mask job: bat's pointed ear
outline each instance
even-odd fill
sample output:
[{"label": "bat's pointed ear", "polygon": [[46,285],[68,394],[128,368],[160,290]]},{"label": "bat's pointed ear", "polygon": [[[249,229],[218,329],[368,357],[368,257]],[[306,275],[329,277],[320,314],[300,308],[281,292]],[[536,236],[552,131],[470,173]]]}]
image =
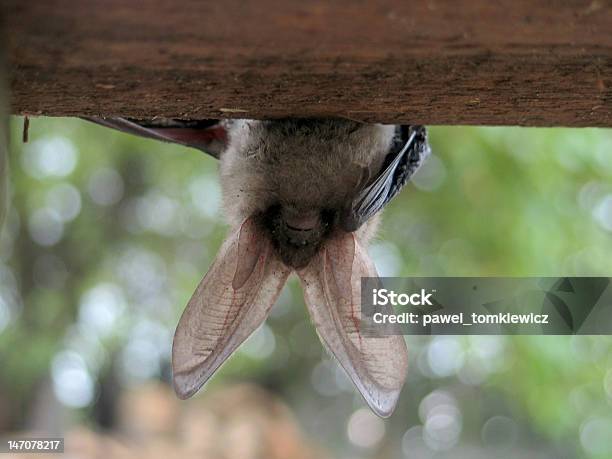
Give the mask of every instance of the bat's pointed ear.
[{"label": "bat's pointed ear", "polygon": [[91,117],[84,117],[83,119],[108,127],[139,136],[172,143],[176,143],[198,149],[218,159],[227,146],[228,138],[228,130],[230,121],[222,120],[199,120],[193,121],[164,118],[157,118],[149,120],[115,117],[111,118]]},{"label": "bat's pointed ear", "polygon": [[210,269],[198,286],[180,320],[174,336],[172,359],[174,388],[179,397],[183,399],[190,397],[206,382],[221,365],[264,321],[291,272],[277,256],[269,239],[252,218],[247,220],[229,236],[224,243]]},{"label": "bat's pointed ear", "polygon": [[297,272],[303,286],[305,302],[317,331],[324,345],[336,358],[374,412],[382,417],[389,417],[395,408],[407,374],[407,350],[403,337],[398,335],[375,333],[366,333],[361,301],[361,279],[365,277],[374,278],[378,277],[373,263],[364,248],[362,248],[353,234],[342,233],[327,242],[309,265]]}]

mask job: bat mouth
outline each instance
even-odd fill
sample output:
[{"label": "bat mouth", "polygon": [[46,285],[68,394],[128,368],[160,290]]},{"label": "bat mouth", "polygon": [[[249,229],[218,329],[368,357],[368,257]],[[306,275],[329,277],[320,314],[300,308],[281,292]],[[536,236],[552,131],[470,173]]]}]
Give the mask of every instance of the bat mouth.
[{"label": "bat mouth", "polygon": [[296,269],[304,268],[317,252],[325,238],[331,231],[335,217],[335,213],[330,211],[310,210],[297,210],[279,205],[273,205],[262,215],[262,222],[269,234],[275,248],[281,259],[286,265]]}]

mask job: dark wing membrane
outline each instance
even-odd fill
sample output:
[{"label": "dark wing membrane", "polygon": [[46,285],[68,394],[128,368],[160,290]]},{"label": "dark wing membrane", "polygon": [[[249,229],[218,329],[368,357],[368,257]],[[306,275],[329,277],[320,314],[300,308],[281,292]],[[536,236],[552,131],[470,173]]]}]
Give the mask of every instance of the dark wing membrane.
[{"label": "dark wing membrane", "polygon": [[426,128],[422,126],[400,126],[395,146],[388,155],[380,172],[367,186],[360,191],[345,210],[340,221],[342,228],[346,231],[354,231],[380,210],[396,195],[400,192],[402,188],[416,171],[430,152],[430,147],[427,140]]},{"label": "dark wing membrane", "polygon": [[218,159],[227,144],[227,130],[223,121],[215,120],[200,120],[194,121],[159,118],[151,120],[144,120],[116,117],[111,118],[83,117],[83,119],[100,125],[143,137],[166,142],[175,143],[198,149]]}]

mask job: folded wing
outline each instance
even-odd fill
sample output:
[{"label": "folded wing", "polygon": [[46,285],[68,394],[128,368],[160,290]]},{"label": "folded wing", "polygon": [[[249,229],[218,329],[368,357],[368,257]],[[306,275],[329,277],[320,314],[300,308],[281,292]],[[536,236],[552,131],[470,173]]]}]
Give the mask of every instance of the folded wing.
[{"label": "folded wing", "polygon": [[135,135],[164,142],[175,143],[198,149],[218,159],[226,147],[228,139],[227,126],[230,121],[210,120],[185,120],[162,118],[151,119],[147,120],[116,117],[105,118],[99,117],[82,117],[86,120],[107,127]]},{"label": "folded wing", "polygon": [[381,170],[368,185],[361,189],[341,215],[340,224],[343,229],[348,232],[354,231],[387,205],[390,200],[398,194],[430,153],[430,148],[427,138],[427,132],[424,126],[404,126],[400,127],[396,145],[388,155]]}]

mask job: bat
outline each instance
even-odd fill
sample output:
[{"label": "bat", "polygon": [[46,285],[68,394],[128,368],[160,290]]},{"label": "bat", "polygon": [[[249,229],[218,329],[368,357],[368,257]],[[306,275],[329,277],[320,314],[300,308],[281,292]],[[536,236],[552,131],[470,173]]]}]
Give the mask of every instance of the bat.
[{"label": "bat", "polygon": [[379,212],[402,188],[430,152],[426,130],[421,126],[367,124],[341,119],[222,120],[186,121],[165,119],[141,120],[119,118],[96,119],[90,121],[146,137],[195,147],[219,159],[223,205],[231,230],[207,273],[198,286],[179,321],[174,337],[172,359],[174,388],[179,397],[185,399],[195,394],[223,363],[264,321],[289,276],[295,273],[299,277],[310,316],[323,345],[339,362],[372,410],[382,417],[390,416],[396,405],[407,371],[407,350],[403,337],[395,335],[369,336],[360,329],[360,281],[362,277],[378,277],[374,265],[367,252],[367,246],[379,223]]}]

